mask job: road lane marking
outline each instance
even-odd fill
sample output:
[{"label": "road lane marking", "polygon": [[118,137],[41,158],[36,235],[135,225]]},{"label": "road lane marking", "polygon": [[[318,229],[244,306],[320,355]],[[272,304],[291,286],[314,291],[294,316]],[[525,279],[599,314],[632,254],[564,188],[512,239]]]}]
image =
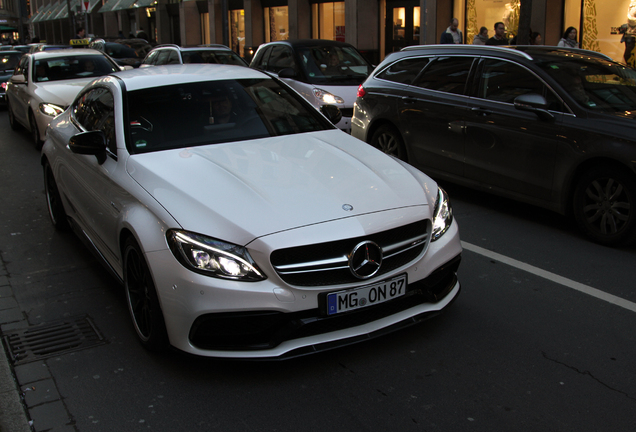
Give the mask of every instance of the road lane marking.
[{"label": "road lane marking", "polygon": [[516,268],[546,279],[591,296],[634,312],[636,312],[636,303],[632,302],[597,289],[566,278],[511,258],[466,242],[461,242],[463,248],[470,251],[484,256]]}]

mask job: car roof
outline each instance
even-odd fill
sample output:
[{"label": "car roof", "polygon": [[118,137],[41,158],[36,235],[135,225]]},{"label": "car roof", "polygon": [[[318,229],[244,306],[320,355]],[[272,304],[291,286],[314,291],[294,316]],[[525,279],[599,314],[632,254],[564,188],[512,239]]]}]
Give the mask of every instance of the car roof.
[{"label": "car roof", "polygon": [[94,49],[82,48],[76,49],[65,49],[45,51],[40,51],[28,54],[35,59],[47,59],[61,57],[73,56],[100,55],[104,55],[102,52]]},{"label": "car roof", "polygon": [[294,47],[321,46],[330,46],[351,47],[352,45],[348,43],[330,40],[314,39],[298,39],[296,40],[292,40],[276,41],[263,44],[263,46],[278,44],[285,44]]},{"label": "car roof", "polygon": [[153,47],[153,51],[154,50],[165,48],[172,48],[176,49],[180,51],[219,51],[217,50],[232,51],[229,47],[220,44],[216,45],[198,46],[190,46],[184,47],[174,44],[163,44]]},{"label": "car roof", "polygon": [[118,72],[112,75],[122,80],[125,86],[128,91],[159,87],[183,83],[220,80],[249,79],[269,79],[270,77],[266,74],[257,70],[237,65],[201,64],[185,64],[183,65],[156,66],[149,68],[141,68]]}]

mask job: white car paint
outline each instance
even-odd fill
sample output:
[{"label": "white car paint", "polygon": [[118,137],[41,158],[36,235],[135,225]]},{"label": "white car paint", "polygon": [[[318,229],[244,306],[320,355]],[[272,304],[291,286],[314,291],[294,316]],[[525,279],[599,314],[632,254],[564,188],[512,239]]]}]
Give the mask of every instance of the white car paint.
[{"label": "white car paint", "polygon": [[[242,67],[186,65],[140,69],[121,73],[98,80],[87,88],[105,87],[114,95],[116,154],[110,153],[102,164],[95,156],[72,153],[67,144],[72,136],[82,131],[71,122],[74,110],[68,110],[53,121],[43,151],[43,160],[50,164],[67,214],[96,247],[114,273],[123,279],[122,236],[132,235],[142,249],[158,294],[170,344],[183,351],[204,356],[239,358],[264,358],[297,355],[355,341],[357,336],[372,336],[387,331],[389,326],[411,324],[423,314],[440,312],[460,293],[457,278],[440,301],[422,303],[376,320],[345,328],[287,340],[273,346],[257,349],[214,349],[197,346],[189,337],[197,318],[208,314],[271,311],[287,314],[316,310],[320,307],[320,297],[325,293],[364,286],[405,273],[410,284],[417,283],[460,256],[462,250],[456,220],[452,221],[442,236],[428,243],[421,253],[408,262],[378,277],[336,285],[304,286],[292,285],[284,280],[271,263],[270,253],[281,249],[368,236],[419,221],[433,219],[438,190],[437,184],[421,172],[334,128],[317,131],[135,154],[131,154],[127,144],[122,94],[139,89],[156,87],[162,90],[172,84],[232,78],[268,78],[265,74]],[[254,282],[224,279],[193,271],[177,261],[166,240],[166,231],[180,229],[202,234],[245,247],[267,279]],[[351,212],[344,209],[343,204],[353,205]]]}]

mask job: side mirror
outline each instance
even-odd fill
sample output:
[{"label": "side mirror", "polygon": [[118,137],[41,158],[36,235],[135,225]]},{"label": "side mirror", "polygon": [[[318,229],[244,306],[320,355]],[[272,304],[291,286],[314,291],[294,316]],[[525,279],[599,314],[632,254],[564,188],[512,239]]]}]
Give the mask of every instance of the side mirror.
[{"label": "side mirror", "polygon": [[284,78],[295,79],[297,76],[296,71],[292,68],[282,68],[278,73],[279,78]]},{"label": "side mirror", "polygon": [[542,120],[547,121],[554,121],[554,117],[547,109],[548,105],[546,99],[540,95],[531,93],[529,94],[522,95],[515,98],[514,103],[515,108],[522,111],[533,112]]},{"label": "side mirror", "polygon": [[121,71],[126,70],[130,70],[134,69],[134,67],[129,65],[124,65],[126,66],[119,66]]},{"label": "side mirror", "polygon": [[87,132],[80,133],[70,138],[69,143],[69,147],[72,152],[76,154],[89,155],[93,155],[97,157],[99,164],[103,164],[106,160],[106,152],[107,146],[105,134],[101,131],[89,131]]},{"label": "side mirror", "polygon": [[336,125],[342,118],[342,114],[340,110],[337,106],[331,105],[324,105],[319,109],[322,113],[332,124]]},{"label": "side mirror", "polygon": [[24,75],[20,74],[16,75],[14,75],[10,78],[10,82],[14,84],[26,84],[26,78]]}]

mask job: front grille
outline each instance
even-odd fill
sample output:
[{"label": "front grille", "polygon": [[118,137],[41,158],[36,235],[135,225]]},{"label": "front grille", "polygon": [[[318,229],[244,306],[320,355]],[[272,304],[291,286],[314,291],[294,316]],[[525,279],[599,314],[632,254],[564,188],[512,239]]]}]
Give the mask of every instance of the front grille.
[{"label": "front grille", "polygon": [[210,314],[204,315],[197,318],[190,331],[190,340],[193,345],[201,349],[228,350],[255,350],[273,348],[285,341],[327,333],[362,325],[390,316],[423,303],[436,303],[448,295],[457,282],[456,272],[462,257],[458,256],[432,273],[429,277],[408,285],[405,296],[370,307],[327,317],[325,307],[294,313],[285,313],[274,311]]},{"label": "front grille", "polygon": [[390,230],[365,236],[329,242],[276,250],[270,256],[271,263],[282,280],[291,285],[300,286],[320,286],[344,284],[360,281],[351,272],[348,264],[349,256],[356,245],[363,241],[369,240],[375,242],[382,248],[383,254],[382,264],[376,276],[381,276],[414,260],[424,251],[430,239],[431,223],[427,219],[414,223]]}]

